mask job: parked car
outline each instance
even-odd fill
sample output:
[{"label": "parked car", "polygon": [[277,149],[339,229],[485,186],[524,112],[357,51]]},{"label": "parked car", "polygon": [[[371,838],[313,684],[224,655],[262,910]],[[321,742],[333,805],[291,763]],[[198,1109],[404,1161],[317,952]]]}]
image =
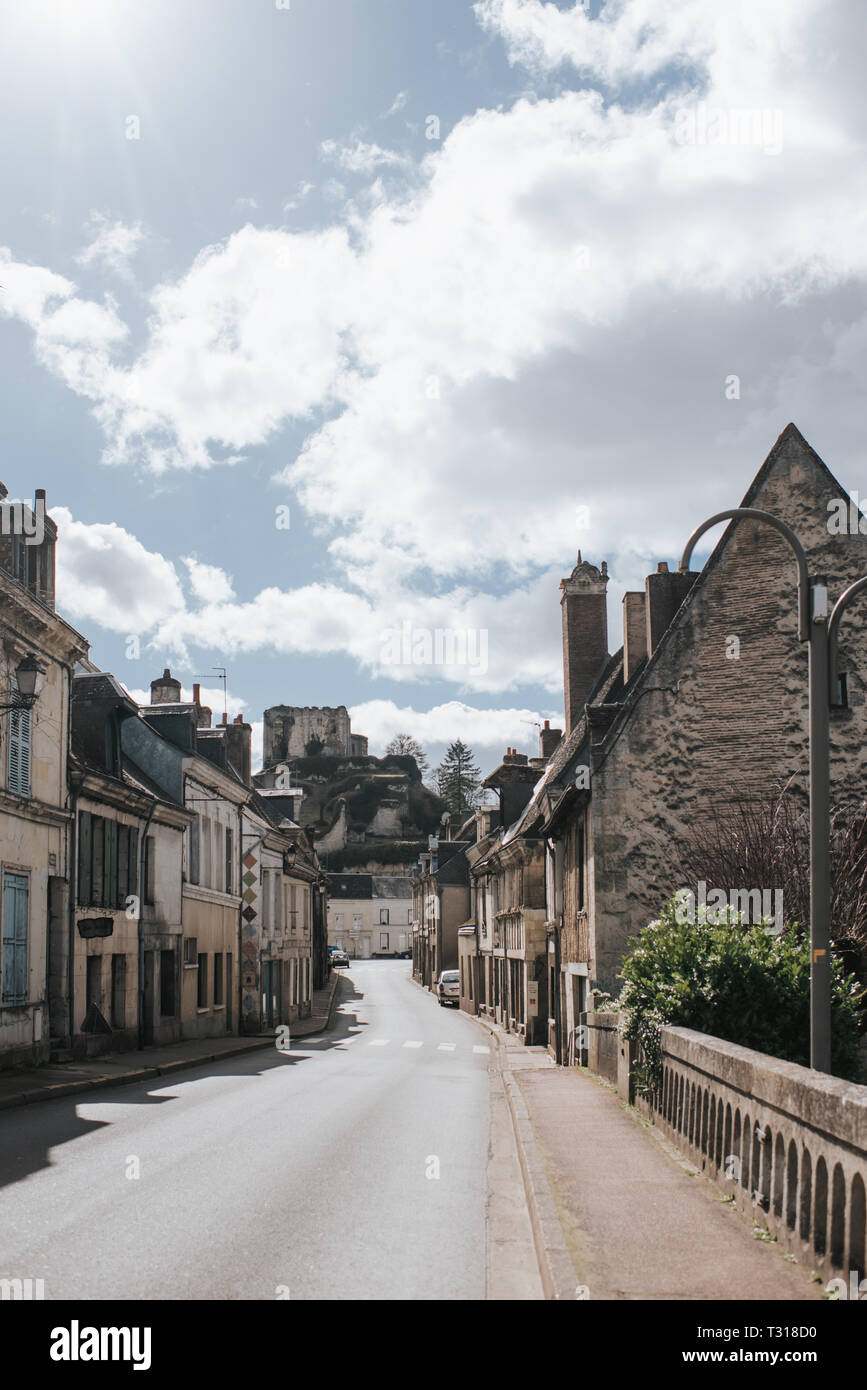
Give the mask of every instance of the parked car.
[{"label": "parked car", "polygon": [[460,980],[459,970],[455,969],[441,971],[437,985],[437,997],[441,1006],[451,1003],[459,1008]]},{"label": "parked car", "polygon": [[334,948],[330,953],[331,966],[348,966],[350,962],[347,954],[345,951]]}]

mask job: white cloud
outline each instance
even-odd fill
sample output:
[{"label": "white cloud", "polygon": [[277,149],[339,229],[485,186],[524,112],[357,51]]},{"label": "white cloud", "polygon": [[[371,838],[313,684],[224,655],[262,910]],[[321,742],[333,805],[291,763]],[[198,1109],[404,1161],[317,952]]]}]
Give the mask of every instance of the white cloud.
[{"label": "white cloud", "polygon": [[227,602],[235,597],[232,579],[220,568],[198,562],[194,557],[183,557],[183,563],[187,566],[191,588],[195,596],[207,603],[217,604]]},{"label": "white cloud", "polygon": [[50,514],[58,526],[57,567],[56,585],[59,610],[77,622],[93,622],[110,631],[133,635],[143,634],[184,606],[184,597],[174,566],[161,555],[147,550],[137,539],[115,523],[87,524],[75,521],[66,507],[53,507]]},{"label": "white cloud", "polygon": [[88,228],[91,238],[88,244],[75,258],[77,263],[85,267],[101,268],[123,278],[130,278],[130,264],[144,239],[144,233],[140,223],[128,225],[119,220],[110,220],[108,216],[94,209],[89,216]]},{"label": "white cloud", "polygon": [[[112,462],[194,469],[240,458],[294,420],[308,431],[298,457],[280,476],[331,538],[334,579],[286,593],[271,587],[247,602],[204,594],[200,610],[171,605],[155,630],[166,643],[230,642],[239,650],[344,651],[376,673],[381,630],[394,623],[488,629],[490,668],[462,683],[470,691],[512,690],[528,680],[552,689],[558,678],[556,583],[580,547],[594,560],[607,555],[618,586],[635,586],[659,558],[674,558],[699,515],[739,498],[777,433],[793,414],[842,478],[860,455],[860,396],[851,386],[867,371],[867,119],[858,57],[866,21],[863,7],[815,0],[688,0],[664,7],[651,0],[607,4],[602,19],[534,0],[482,0],[476,14],[506,42],[511,59],[575,85],[466,117],[410,171],[403,187],[379,187],[369,203],[345,208],[343,186],[330,187],[343,223],[304,235],[250,226],[202,251],[184,275],[153,290],[147,341],[131,362],[116,306],[83,300],[69,280],[2,255],[0,308],[32,326],[39,359],[93,405]],[[679,138],[702,103],[705,110],[781,112],[781,152],[769,155],[766,142]],[[327,152],[358,172],[399,171],[402,155],[360,142]],[[728,375],[740,378],[736,401],[724,395]],[[575,525],[578,506],[588,507],[589,524]]]},{"label": "white cloud", "polygon": [[379,167],[408,168],[415,162],[408,156],[392,150],[385,149],[374,143],[367,143],[357,139],[353,146],[345,146],[330,138],[322,142],[321,151],[324,157],[334,162],[347,171],[368,173]]}]

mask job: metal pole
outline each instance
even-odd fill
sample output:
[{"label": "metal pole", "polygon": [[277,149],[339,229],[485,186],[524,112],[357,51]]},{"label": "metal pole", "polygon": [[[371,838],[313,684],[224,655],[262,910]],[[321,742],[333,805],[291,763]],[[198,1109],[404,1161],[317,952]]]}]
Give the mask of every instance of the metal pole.
[{"label": "metal pole", "polygon": [[811,977],[810,1064],[813,1069],[827,1074],[831,1069],[830,910],[830,825],[829,710],[827,589],[823,581],[814,580],[811,589],[811,613],[809,657],[810,791],[810,861]]}]

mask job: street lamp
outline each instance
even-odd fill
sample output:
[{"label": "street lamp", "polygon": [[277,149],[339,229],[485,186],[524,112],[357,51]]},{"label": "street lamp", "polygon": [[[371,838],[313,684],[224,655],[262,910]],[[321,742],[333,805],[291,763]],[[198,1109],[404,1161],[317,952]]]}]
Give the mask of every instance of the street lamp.
[{"label": "street lamp", "polygon": [[29,654],[20,661],[15,671],[17,690],[13,692],[13,701],[0,705],[0,710],[5,711],[11,710],[22,711],[31,709],[41,691],[45,672],[33,656]]},{"label": "street lamp", "polygon": [[831,1060],[830,883],[830,761],[829,737],[830,705],[836,703],[838,630],[841,614],[854,594],[867,584],[867,577],[859,580],[842,594],[828,619],[828,589],[824,578],[810,576],[806,552],[790,526],[770,513],[755,508],[736,508],[717,513],[706,521],[689,537],[678,570],[686,573],[694,547],[704,533],[724,520],[749,519],[770,525],[785,537],[794,553],[798,567],[798,640],[809,642],[809,749],[811,990],[810,1013],[810,1066],[816,1071],[830,1073]]}]

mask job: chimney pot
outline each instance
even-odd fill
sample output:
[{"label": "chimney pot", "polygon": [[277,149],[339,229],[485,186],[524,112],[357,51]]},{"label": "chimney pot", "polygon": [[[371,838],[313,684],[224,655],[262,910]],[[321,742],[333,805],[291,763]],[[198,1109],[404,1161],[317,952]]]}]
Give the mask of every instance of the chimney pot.
[{"label": "chimney pot", "polygon": [[196,683],[193,686],[193,701],[196,705],[200,705],[200,684]]},{"label": "chimney pot", "polygon": [[668,573],[669,571],[667,562],[663,561],[658,562],[657,573]]},{"label": "chimney pot", "polygon": [[228,719],[227,712],[224,711],[222,715],[221,722],[224,726],[228,724]]}]

